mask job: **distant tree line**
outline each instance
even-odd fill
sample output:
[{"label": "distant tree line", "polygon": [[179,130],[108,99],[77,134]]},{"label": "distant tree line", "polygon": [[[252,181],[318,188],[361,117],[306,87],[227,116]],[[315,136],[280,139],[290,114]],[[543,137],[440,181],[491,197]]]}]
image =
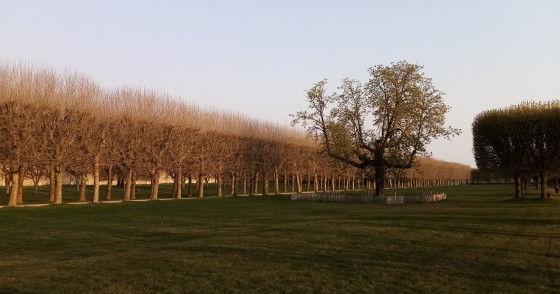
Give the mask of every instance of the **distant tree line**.
[{"label": "distant tree line", "polygon": [[551,101],[549,102],[527,102],[501,109],[488,110],[477,115],[472,125],[473,135],[473,149],[476,163],[481,172],[498,174],[505,178],[513,178],[515,182],[515,198],[522,198],[528,179],[535,178],[541,183],[541,198],[547,198],[546,190],[549,173],[560,171],[560,101]]},{"label": "distant tree line", "polygon": [[[222,196],[224,183],[228,181],[231,195],[285,193],[290,183],[293,191],[313,190],[348,189],[373,187],[370,171],[335,161],[322,152],[315,140],[296,130],[248,118],[240,114],[206,109],[183,102],[164,93],[138,88],[103,89],[88,77],[77,73],[60,74],[48,68],[19,63],[15,64],[0,64],[0,166],[3,170],[10,206],[23,203],[22,187],[24,178],[31,178],[36,184],[41,177],[47,177],[50,181],[49,201],[56,204],[62,203],[62,173],[70,173],[80,182],[80,201],[86,201],[86,184],[88,176],[93,178],[93,202],[99,202],[101,198],[110,200],[113,183],[123,184],[125,202],[135,198],[137,180],[149,180],[152,186],[151,199],[158,199],[159,181],[164,173],[174,180],[173,197],[180,198],[192,191],[184,192],[182,183],[202,183],[212,178],[216,183],[218,196]],[[440,179],[459,181],[469,179],[466,175],[439,174]],[[204,197],[204,185],[198,184],[197,197]],[[108,181],[102,197],[100,192],[101,181]],[[280,190],[282,180],[284,190]]]}]

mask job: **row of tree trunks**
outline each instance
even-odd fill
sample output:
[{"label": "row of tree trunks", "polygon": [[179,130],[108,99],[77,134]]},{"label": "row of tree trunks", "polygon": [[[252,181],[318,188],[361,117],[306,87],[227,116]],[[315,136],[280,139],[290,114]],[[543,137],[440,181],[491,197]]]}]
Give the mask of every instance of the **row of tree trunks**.
[{"label": "row of tree trunks", "polygon": [[[451,186],[456,186],[466,184],[470,182],[467,180],[423,180],[419,179],[403,180],[398,180],[388,179],[386,183],[389,188],[411,188],[428,187]],[[361,182],[357,182],[358,184]]]},{"label": "row of tree trunks", "polygon": [[[353,176],[339,177],[306,173],[306,181],[301,173],[297,172],[289,175],[284,173],[283,178],[285,193],[290,186],[292,192],[302,193],[305,184],[306,191],[333,191],[338,190],[353,191],[357,188],[375,189],[377,183],[367,180],[363,175],[359,179]],[[404,180],[387,179],[387,183],[390,188],[406,188],[459,185],[467,182],[462,180],[422,180],[418,179]],[[270,181],[268,172],[256,173],[250,177],[249,195],[261,194],[270,195]],[[50,186],[49,201],[58,204],[62,203],[62,174],[59,168],[52,167],[50,174],[51,185]],[[22,203],[23,178],[21,174],[22,167],[20,171],[11,173],[10,200],[8,205],[14,206]],[[124,181],[125,188],[124,201],[129,201],[135,199],[135,188],[136,182],[134,170],[128,168]],[[96,155],[94,170],[94,185],[92,202],[99,203],[100,178],[99,176],[100,170],[99,157]],[[182,198],[182,188],[183,178],[181,170],[178,170],[174,180],[173,197],[178,199]],[[152,170],[152,185],[151,200],[157,200],[161,175],[159,171]],[[86,188],[87,174],[82,174],[79,178],[79,201],[86,201]],[[236,172],[231,172],[231,188],[230,195],[239,195],[239,178]],[[207,179],[204,174],[200,173],[197,178],[198,198],[204,198],[204,183]],[[111,201],[111,193],[113,173],[113,169],[111,165],[107,170],[108,178],[106,199]],[[273,177],[275,194],[280,194],[280,174],[275,170]],[[223,197],[223,177],[219,174],[216,179],[218,197]],[[247,176],[243,174],[243,194],[247,194]],[[192,177],[188,176],[189,181],[188,190],[189,198],[191,194]],[[541,175],[541,183],[543,180]]]}]

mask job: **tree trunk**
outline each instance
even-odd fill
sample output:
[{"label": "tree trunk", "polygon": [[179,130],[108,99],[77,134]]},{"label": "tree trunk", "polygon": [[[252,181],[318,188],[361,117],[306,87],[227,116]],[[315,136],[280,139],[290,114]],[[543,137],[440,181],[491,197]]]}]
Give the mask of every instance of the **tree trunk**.
[{"label": "tree trunk", "polygon": [[17,204],[18,190],[19,172],[20,171],[17,171],[12,173],[12,186],[8,206],[16,206]]},{"label": "tree trunk", "polygon": [[177,184],[175,198],[177,199],[181,199],[182,197],[182,183],[183,181],[182,170],[183,169],[179,168],[176,173],[176,182]]},{"label": "tree trunk", "polygon": [[99,203],[99,196],[100,176],[100,165],[99,161],[100,159],[100,155],[96,153],[94,160],[93,181],[94,179],[93,196],[92,202],[95,203]]},{"label": "tree trunk", "polygon": [[7,173],[5,173],[4,176],[4,183],[6,190],[5,190],[8,195],[10,194],[11,188],[12,183],[11,185],[12,178],[11,174]]},{"label": "tree trunk", "polygon": [[249,180],[249,196],[253,196],[254,195],[253,184],[253,176],[252,174],[250,175],[251,177]]},{"label": "tree trunk", "polygon": [[263,174],[263,195],[268,195],[269,185],[268,178],[268,174],[269,173],[265,172]]},{"label": "tree trunk", "polygon": [[80,174],[80,178],[79,201],[81,202],[85,202],[86,200],[86,192],[87,176],[85,173],[81,173],[83,174]]},{"label": "tree trunk", "polygon": [[121,188],[125,188],[126,176],[127,175],[117,175],[117,187]]},{"label": "tree trunk", "polygon": [[172,198],[176,198],[177,192],[178,181],[177,180],[176,173],[175,176],[172,176],[173,181],[172,192]]},{"label": "tree trunk", "polygon": [[515,198],[518,199],[523,198],[522,193],[522,188],[521,177],[517,175],[514,176],[515,184]]},{"label": "tree trunk", "polygon": [[150,172],[150,186],[151,190],[150,195],[150,199],[155,200],[153,199],[152,199],[154,195],[154,190],[155,184],[154,186],[155,178],[155,172],[153,168]]},{"label": "tree trunk", "polygon": [[235,172],[231,172],[231,190],[230,195],[238,196],[236,194],[236,181]]},{"label": "tree trunk", "polygon": [[131,200],[135,200],[136,198],[136,173],[133,169],[132,171],[131,178],[131,185],[130,198]]},{"label": "tree trunk", "polygon": [[311,178],[310,173],[307,173],[307,184],[306,182],[307,189],[306,189],[308,193],[310,190],[310,186]]},{"label": "tree trunk", "polygon": [[159,185],[160,179],[160,172],[158,171],[153,171],[152,180],[152,187],[151,200],[158,200]]},{"label": "tree trunk", "polygon": [[50,203],[54,203],[55,199],[56,181],[56,179],[54,167],[51,167],[50,170],[50,182],[49,197],[49,201]]},{"label": "tree trunk", "polygon": [[59,167],[55,168],[55,181],[56,185],[55,194],[55,199],[54,203],[57,204],[62,204],[62,179],[62,172]]},{"label": "tree trunk", "polygon": [[192,176],[189,174],[187,177],[188,181],[187,182],[187,197],[192,197],[192,192],[191,188],[192,180]]},{"label": "tree trunk", "polygon": [[188,197],[192,197],[192,176],[190,173],[188,176]]},{"label": "tree trunk", "polygon": [[76,193],[79,194],[80,190],[81,176],[76,175],[74,176],[75,184]]},{"label": "tree trunk", "polygon": [[132,178],[132,169],[129,169],[127,172],[125,181],[124,182],[125,186],[124,195],[123,201],[129,201],[131,200],[131,196]]},{"label": "tree trunk", "polygon": [[287,191],[287,187],[288,185],[287,180],[288,182],[287,178],[288,179],[287,173],[284,173],[284,193],[288,192]]},{"label": "tree trunk", "polygon": [[203,198],[204,196],[204,191],[203,174],[201,173],[200,172],[197,180],[198,188],[198,196],[199,198]]},{"label": "tree trunk", "polygon": [[19,176],[17,183],[18,187],[17,202],[18,205],[23,204],[23,186],[25,171],[26,167],[20,167]]},{"label": "tree trunk", "polygon": [[232,182],[234,185],[234,187],[232,187],[234,197],[235,196],[239,196],[239,178],[236,173],[232,173]]},{"label": "tree trunk", "polygon": [[233,173],[234,179],[232,179],[232,183],[236,186],[233,188],[234,194],[234,196],[239,196],[240,190],[239,192],[240,186],[240,182],[239,175],[237,173]]},{"label": "tree trunk", "polygon": [[297,193],[302,193],[302,182],[301,182],[302,180],[300,175],[299,172],[296,172],[296,182],[297,186],[296,184]]},{"label": "tree trunk", "polygon": [[279,174],[277,170],[275,170],[274,177],[274,190],[276,195],[280,194],[279,183]]},{"label": "tree trunk", "polygon": [[247,194],[247,178],[245,174],[243,176],[243,194]]},{"label": "tree trunk", "polygon": [[258,194],[258,180],[259,174],[257,173],[255,173],[254,182],[254,194]]},{"label": "tree trunk", "polygon": [[314,185],[314,191],[317,192],[319,191],[318,178],[317,174],[315,172],[314,174],[314,181],[313,179]]},{"label": "tree trunk", "polygon": [[111,194],[113,178],[113,166],[111,165],[109,165],[108,172],[107,187],[106,200],[111,200]]},{"label": "tree trunk", "polygon": [[375,160],[374,168],[375,174],[375,196],[384,196],[386,172],[386,168],[381,159],[379,160]]},{"label": "tree trunk", "polygon": [[217,191],[218,197],[222,197],[223,196],[222,193],[222,177],[220,173],[217,177]]},{"label": "tree trunk", "polygon": [[233,178],[231,180],[232,184],[233,182],[234,187],[232,187],[234,197],[235,196],[239,196],[239,184],[240,186],[239,178],[238,174],[234,172],[235,173],[232,173]]}]

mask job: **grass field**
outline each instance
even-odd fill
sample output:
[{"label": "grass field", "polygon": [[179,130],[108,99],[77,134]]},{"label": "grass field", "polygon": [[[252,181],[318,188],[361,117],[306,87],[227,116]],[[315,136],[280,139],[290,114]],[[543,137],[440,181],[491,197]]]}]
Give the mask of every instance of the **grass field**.
[{"label": "grass field", "polygon": [[[510,201],[514,187],[502,185],[473,185],[439,189],[449,194],[446,201],[426,204],[400,205],[291,202],[288,196],[235,197],[111,204],[64,205],[33,208],[0,208],[0,293],[558,293],[560,286],[560,200],[539,200]],[[537,191],[529,190],[529,198],[538,198]]]},{"label": "grass field", "polygon": [[[39,186],[36,194],[32,186],[24,186],[23,198],[24,204],[44,204],[49,203],[49,185],[44,186]],[[74,185],[63,185],[63,202],[79,202],[79,196],[78,187]],[[136,199],[150,199],[151,187],[148,183],[147,185],[136,185]],[[168,198],[172,198],[172,184],[159,184],[159,190],[158,197],[163,199]],[[124,188],[113,186],[111,194],[111,200],[122,200],[124,195]],[[217,195],[216,184],[205,185],[204,196],[213,196]],[[7,205],[9,201],[9,195],[0,192],[0,205]],[[106,200],[106,195],[107,187],[102,185],[100,188],[100,193],[99,200],[102,201]],[[93,186],[87,186],[86,193],[86,200],[92,202]],[[223,196],[230,196],[231,185],[227,184],[224,184],[223,189]],[[198,196],[196,184],[191,184],[191,196]],[[182,197],[189,197],[188,192],[188,184],[185,184],[182,193]]]}]

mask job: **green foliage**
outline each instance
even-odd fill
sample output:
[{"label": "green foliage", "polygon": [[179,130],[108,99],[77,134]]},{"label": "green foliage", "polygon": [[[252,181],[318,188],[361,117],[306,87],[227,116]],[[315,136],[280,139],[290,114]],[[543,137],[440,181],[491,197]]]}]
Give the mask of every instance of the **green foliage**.
[{"label": "green foliage", "polygon": [[560,101],[555,101],[541,103],[528,102],[502,109],[491,110],[483,112],[476,116],[472,125],[473,135],[473,150],[477,166],[483,170],[489,170],[520,178],[535,174],[545,174],[558,168],[560,161]]},{"label": "green foliage", "polygon": [[425,77],[422,66],[401,61],[387,66],[380,65],[369,68],[370,80],[363,86],[358,80],[344,79],[339,89],[341,93],[326,94],[326,79],[316,83],[307,93],[308,110],[297,112],[294,116],[293,124],[301,123],[309,133],[320,141],[329,155],[334,158],[356,167],[374,169],[378,190],[376,194],[381,195],[386,174],[389,168],[407,169],[412,167],[416,155],[424,153],[426,145],[434,138],[451,136],[459,133],[458,129],[444,127],[445,115],[450,109],[443,101],[443,93],[434,87],[430,78]]},{"label": "green foliage", "polygon": [[62,205],[38,208],[0,208],[0,251],[3,255],[0,259],[0,293],[11,293],[555,293],[560,286],[560,236],[554,232],[560,224],[557,201],[508,201],[510,185],[475,185],[444,188],[449,198],[441,203],[395,206],[302,202],[291,202],[287,196],[218,198],[115,204]]},{"label": "green foliage", "polygon": [[331,153],[336,155],[338,157],[345,158],[346,160],[350,160],[354,159],[353,146],[352,138],[346,131],[343,125],[332,122],[327,123],[328,137],[330,138],[331,146]]}]

